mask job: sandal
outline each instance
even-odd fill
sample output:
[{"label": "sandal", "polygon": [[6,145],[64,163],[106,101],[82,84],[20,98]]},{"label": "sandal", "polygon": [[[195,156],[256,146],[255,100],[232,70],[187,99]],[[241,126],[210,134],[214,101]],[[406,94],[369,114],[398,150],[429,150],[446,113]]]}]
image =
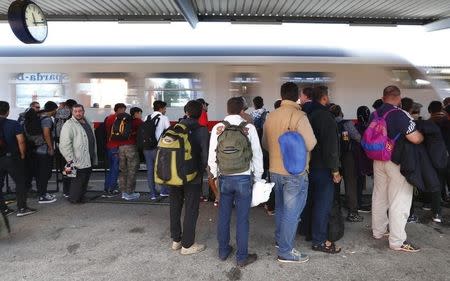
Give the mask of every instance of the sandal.
[{"label": "sandal", "polygon": [[[313,245],[312,248],[312,250],[316,251],[320,251],[331,254],[336,254],[342,251],[340,247],[336,247],[335,243],[327,241],[327,242],[317,245]],[[327,243],[328,242],[331,244],[327,245]]]}]

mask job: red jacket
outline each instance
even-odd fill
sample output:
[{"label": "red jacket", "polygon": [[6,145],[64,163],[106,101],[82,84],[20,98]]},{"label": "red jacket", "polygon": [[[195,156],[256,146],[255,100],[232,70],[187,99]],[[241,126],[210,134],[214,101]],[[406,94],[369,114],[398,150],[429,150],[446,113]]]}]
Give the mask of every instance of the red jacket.
[{"label": "red jacket", "polygon": [[198,122],[201,126],[208,127],[208,116],[206,111],[204,110],[203,109],[200,117],[198,120]]},{"label": "red jacket", "polygon": [[111,140],[110,137],[112,127],[114,122],[116,118],[116,114],[112,114],[106,118],[105,126],[107,134],[107,143],[106,145],[107,149],[118,148],[119,146],[126,145],[136,145],[136,141],[137,133],[139,126],[144,122],[140,119],[133,119],[132,124],[132,130],[131,135],[129,139],[124,141]]}]

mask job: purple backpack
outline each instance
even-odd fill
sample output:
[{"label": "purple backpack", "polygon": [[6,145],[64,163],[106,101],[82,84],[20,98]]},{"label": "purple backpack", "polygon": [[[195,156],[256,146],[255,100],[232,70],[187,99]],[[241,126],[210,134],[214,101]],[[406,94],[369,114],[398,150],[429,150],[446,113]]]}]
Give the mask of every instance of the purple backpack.
[{"label": "purple backpack", "polygon": [[375,160],[384,161],[390,161],[393,151],[395,143],[400,135],[399,133],[393,140],[388,137],[386,118],[388,114],[399,109],[391,109],[383,115],[384,116],[379,117],[377,111],[374,112],[374,117],[373,119],[364,133],[361,142],[361,144],[368,158]]}]

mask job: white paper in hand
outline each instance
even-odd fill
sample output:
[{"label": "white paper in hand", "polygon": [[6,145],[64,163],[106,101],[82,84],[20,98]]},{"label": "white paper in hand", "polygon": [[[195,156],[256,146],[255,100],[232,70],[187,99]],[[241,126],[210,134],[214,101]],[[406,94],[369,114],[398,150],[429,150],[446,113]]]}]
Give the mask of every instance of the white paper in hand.
[{"label": "white paper in hand", "polygon": [[252,198],[251,207],[254,207],[259,205],[260,204],[268,201],[270,196],[271,191],[275,184],[276,183],[268,183],[267,184],[265,180],[259,180],[261,181],[256,181],[253,185]]}]

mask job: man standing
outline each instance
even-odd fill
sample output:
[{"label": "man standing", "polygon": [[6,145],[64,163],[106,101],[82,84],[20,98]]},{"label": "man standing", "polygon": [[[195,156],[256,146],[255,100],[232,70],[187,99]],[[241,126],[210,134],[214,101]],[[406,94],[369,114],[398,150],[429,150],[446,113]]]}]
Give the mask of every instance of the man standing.
[{"label": "man standing", "polygon": [[77,104],[72,107],[72,117],[64,123],[61,131],[59,148],[61,153],[65,159],[67,163],[65,170],[70,178],[70,174],[76,174],[76,176],[71,178],[70,183],[69,201],[72,203],[84,203],[84,197],[92,170],[92,166],[96,164],[97,160],[96,151],[96,143],[94,133],[89,123],[84,116],[84,108],[81,104]]},{"label": "man standing", "polygon": [[208,103],[202,98],[198,98],[196,101],[200,102],[202,105],[202,111],[201,115],[199,119],[199,123],[201,126],[208,127],[208,113],[207,115],[208,109],[209,103]]},{"label": "man standing", "polygon": [[275,237],[278,248],[278,261],[283,262],[305,262],[309,260],[308,256],[297,251],[294,246],[296,233],[301,214],[305,205],[308,194],[308,180],[307,169],[300,174],[293,175],[286,171],[282,161],[282,157],[278,140],[280,136],[289,130],[295,131],[303,136],[308,154],[313,149],[317,142],[307,116],[301,110],[297,102],[299,94],[297,84],[288,81],[281,86],[281,106],[269,115],[264,125],[263,142],[263,147],[268,151],[270,164],[269,168],[271,179],[275,184],[275,210],[276,226]]},{"label": "man standing", "polygon": [[332,114],[326,106],[329,105],[328,88],[324,86],[318,86],[313,89],[312,97],[313,101],[311,108],[310,120],[312,128],[317,139],[317,144],[312,152],[310,166],[311,167],[310,178],[309,196],[311,196],[312,212],[312,249],[316,251],[321,251],[332,254],[338,253],[342,250],[335,246],[334,242],[328,240],[328,223],[334,197],[334,183],[338,183],[342,180],[339,171],[340,163],[339,154],[340,156],[339,148],[338,127]]},{"label": "man standing", "polygon": [[[382,161],[374,160],[374,188],[372,198],[372,225],[373,237],[380,240],[387,232],[387,228],[389,224],[389,244],[391,249],[400,251],[411,252],[416,252],[420,250],[406,240],[407,237],[405,228],[411,205],[413,193],[413,188],[407,181],[400,171],[400,166],[390,161]],[[397,107],[401,105],[401,96],[400,89],[395,86],[388,86],[383,91],[383,104],[376,111],[378,116],[385,116],[388,137],[393,140],[400,137],[404,137],[413,144],[420,144],[423,140],[423,135],[416,130],[415,122],[410,118],[406,112]],[[371,119],[375,116],[372,114]]]},{"label": "man standing", "polygon": [[[229,244],[230,236],[230,223],[233,206],[235,203],[237,219],[236,225],[237,229],[236,233],[237,253],[236,257],[238,266],[242,267],[254,262],[258,259],[256,254],[248,254],[249,214],[252,196],[252,172],[255,181],[260,181],[263,173],[263,158],[259,140],[256,128],[241,117],[244,110],[244,103],[242,97],[235,97],[228,100],[227,105],[227,111],[229,115],[224,118],[224,122],[216,124],[212,129],[210,142],[208,164],[214,181],[219,175],[220,197],[217,237],[219,245],[219,258],[225,261],[232,252],[232,248]],[[236,160],[232,155],[236,153],[239,157]],[[236,134],[232,134],[237,130],[241,131]],[[238,148],[236,144],[242,144]],[[235,139],[240,136],[240,140]]]},{"label": "man standing", "polygon": [[[0,101],[0,152],[0,173],[4,173],[7,172],[12,178],[16,186],[16,196],[18,212],[16,216],[20,217],[32,214],[37,210],[27,207],[27,191],[25,186],[24,167],[24,163],[26,148],[24,135],[22,126],[16,121],[8,119],[7,118],[9,114],[9,103],[4,101]],[[11,210],[6,207],[4,200],[0,200],[0,208],[2,212],[6,211],[11,212]]]},{"label": "man standing", "polygon": [[[155,132],[154,141],[155,139],[156,143],[148,143],[149,146],[143,145],[143,153],[146,161],[147,171],[147,178],[148,184],[150,191],[150,197],[153,201],[157,199],[158,193],[156,189],[156,185],[154,179],[154,166],[156,157],[157,147],[157,142],[160,138],[164,131],[168,129],[170,125],[169,119],[165,116],[167,104],[163,101],[158,100],[153,102],[153,108],[154,112],[148,116],[143,126],[147,126],[147,124],[154,126]],[[160,196],[167,197],[169,193],[166,187],[162,186],[161,185]]]},{"label": "man standing", "polygon": [[114,107],[114,114],[112,114],[105,119],[105,125],[107,140],[106,146],[107,150],[107,154],[109,170],[106,176],[104,188],[104,193],[101,197],[113,197],[119,194],[118,186],[119,166],[119,142],[110,138],[111,130],[116,119],[117,115],[125,113],[126,109],[126,105],[122,103],[117,103]]},{"label": "man standing", "polygon": [[[199,125],[198,120],[201,115],[202,109],[202,105],[198,101],[190,100],[184,108],[187,118],[181,120],[180,123],[186,126],[190,130],[189,136],[192,149],[192,157],[197,175],[193,180],[179,187],[170,187],[170,223],[171,237],[173,240],[172,249],[177,250],[181,249],[181,255],[187,255],[194,254],[203,251],[206,247],[202,244],[195,243],[195,236],[196,224],[199,212],[200,195],[202,190],[203,176],[207,166],[208,152],[208,131],[206,127]],[[181,217],[183,205],[185,206],[183,226],[181,228]]]},{"label": "man standing", "polygon": [[313,88],[311,87],[304,87],[301,92],[300,99],[302,110],[303,111],[307,114],[309,115],[311,112],[312,102],[312,98]]},{"label": "man standing", "polygon": [[53,163],[55,151],[54,142],[54,124],[52,118],[55,116],[58,106],[55,102],[49,101],[45,103],[44,108],[40,116],[40,121],[44,143],[36,147],[34,151],[34,158],[36,162],[37,173],[36,178],[36,182],[39,198],[38,202],[42,204],[55,202],[56,200],[55,196],[50,194],[47,192],[48,182],[51,177],[53,167]]}]

